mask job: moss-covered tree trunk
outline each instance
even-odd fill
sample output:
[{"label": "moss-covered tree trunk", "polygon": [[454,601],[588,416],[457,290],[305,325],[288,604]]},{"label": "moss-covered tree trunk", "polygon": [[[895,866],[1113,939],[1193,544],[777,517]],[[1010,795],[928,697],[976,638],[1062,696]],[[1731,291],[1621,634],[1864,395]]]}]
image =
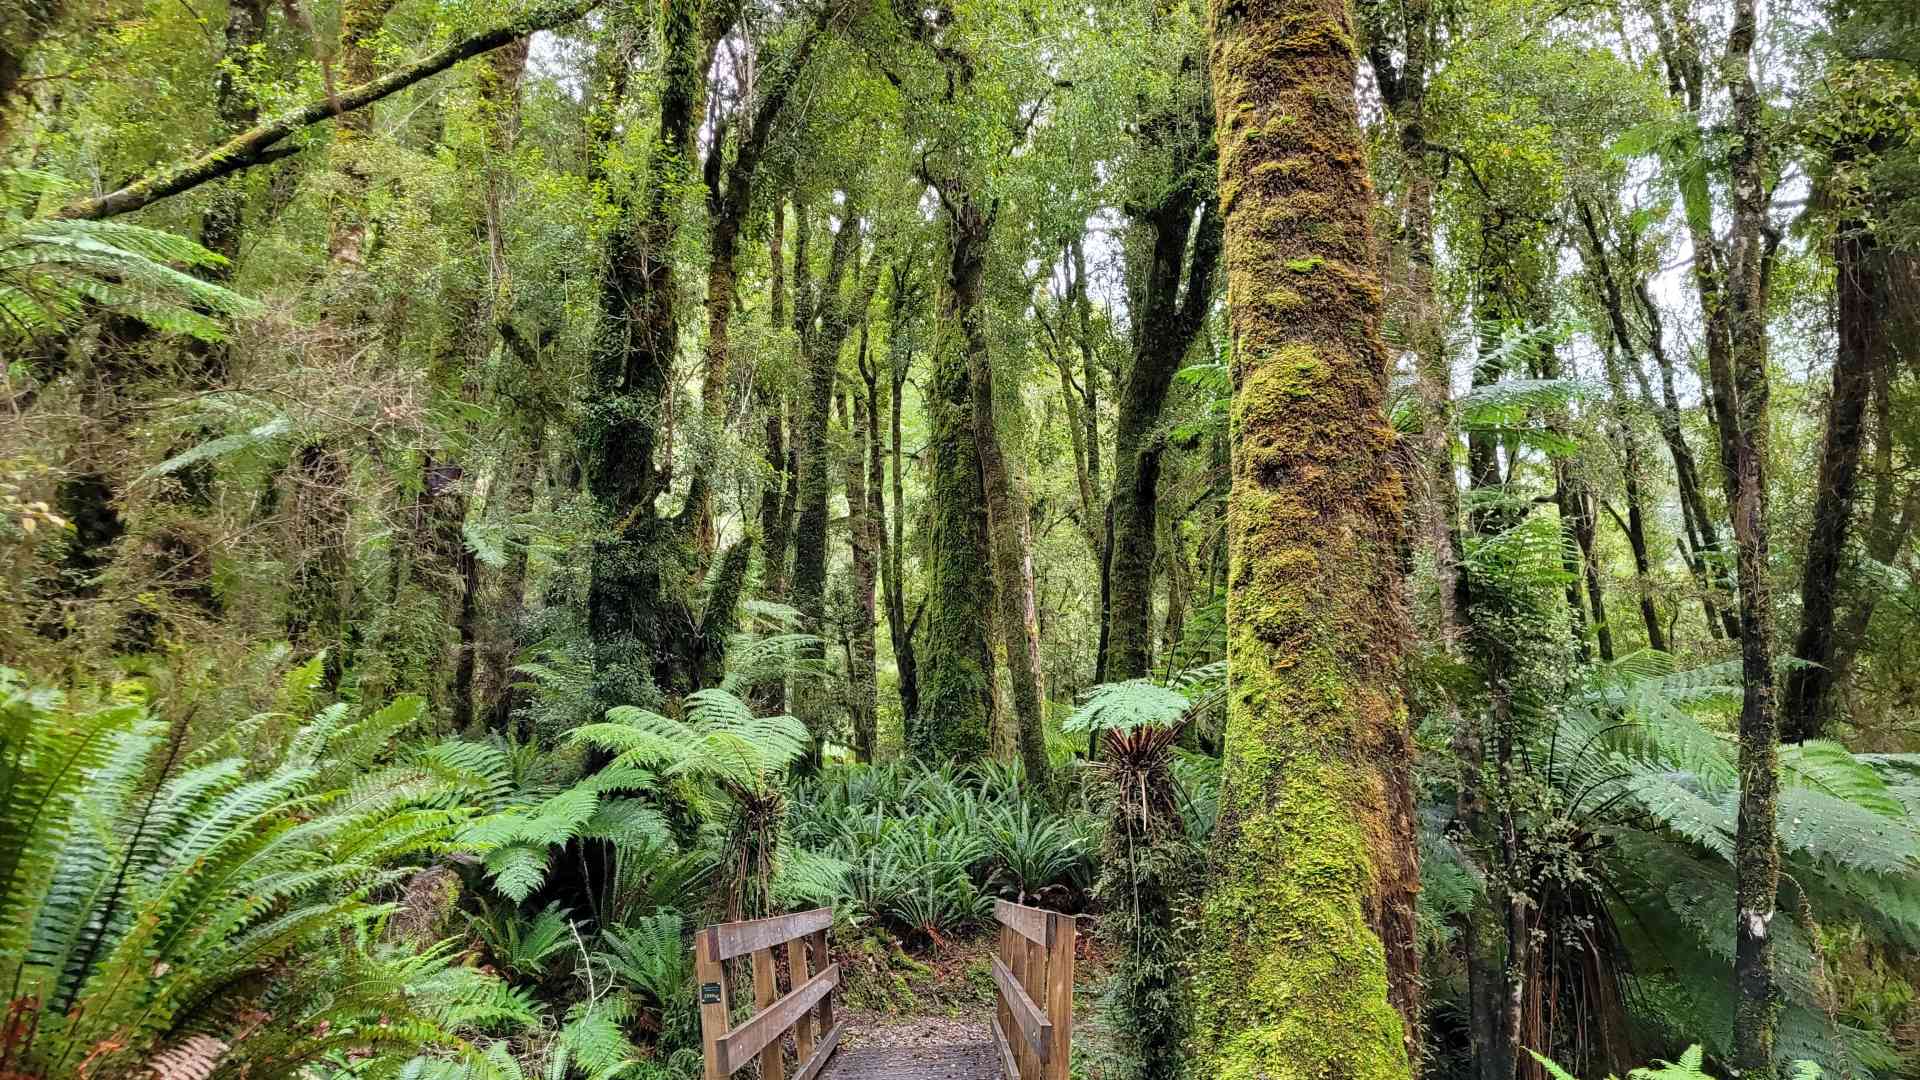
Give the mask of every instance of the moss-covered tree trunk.
[{"label": "moss-covered tree trunk", "polygon": [[1045,784],[1048,768],[1043,726],[1043,702],[1037,641],[1028,631],[1031,594],[1026,499],[1014,481],[997,426],[991,355],[984,324],[984,312],[977,308],[960,322],[971,382],[973,423],[986,514],[997,637],[1008,675],[1015,749],[1029,783]]},{"label": "moss-covered tree trunk", "polygon": [[1726,279],[1728,346],[1723,364],[1711,369],[1715,401],[1723,413],[1722,440],[1733,451],[1725,457],[1737,552],[1743,695],[1738,731],[1740,788],[1735,844],[1736,882],[1734,1064],[1747,1080],[1773,1076],[1781,999],[1770,927],[1776,913],[1780,860],[1778,837],[1778,719],[1774,679],[1766,476],[1769,441],[1769,397],[1766,326],[1769,272],[1775,240],[1767,239],[1766,139],[1752,67],[1757,26],[1755,0],[1734,0],[1722,73],[1730,98],[1734,147],[1729,159],[1733,210]]},{"label": "moss-covered tree trunk", "polygon": [[1374,202],[1354,96],[1355,42],[1345,0],[1212,0],[1212,63],[1233,352],[1233,456],[1228,528],[1231,560],[1228,617],[1229,703],[1219,822],[1195,968],[1198,1072],[1215,1078],[1344,1077],[1384,1080],[1409,1076],[1409,1027],[1393,1002],[1412,1000],[1412,933],[1417,864],[1408,770],[1410,740],[1400,657],[1409,632],[1396,573],[1403,489],[1383,408],[1388,362],[1379,334],[1383,310],[1370,225]]},{"label": "moss-covered tree trunk", "polygon": [[[617,219],[606,230],[604,264],[589,360],[590,393],[579,435],[583,476],[603,528],[594,541],[588,596],[588,631],[594,649],[595,695],[603,705],[655,704],[694,689],[713,662],[698,634],[691,606],[696,570],[688,520],[662,514],[656,504],[670,486],[670,472],[655,461],[661,438],[661,412],[678,343],[674,248],[677,230],[676,183],[656,182],[622,196]],[[697,115],[714,49],[726,26],[706,16],[697,0],[671,0],[663,6],[658,134],[651,165],[655,178],[688,175]],[[594,156],[612,152],[613,128],[605,126]],[[620,93],[631,92],[618,62],[608,72]]]},{"label": "moss-covered tree trunk", "polygon": [[[762,493],[759,515],[762,538],[761,593],[770,600],[781,600],[786,592],[789,564],[790,534],[795,495],[796,456],[787,444],[783,413],[787,410],[782,389],[775,380],[762,373],[758,389],[767,415],[764,430],[764,458],[769,470],[769,480]],[[770,327],[780,327],[787,323],[784,237],[786,226],[786,201],[784,195],[774,201],[769,229],[770,293]],[[804,227],[800,234],[796,257],[804,259]]]},{"label": "moss-covered tree trunk", "polygon": [[66,5],[58,0],[14,0],[0,7],[0,149],[4,148],[11,134],[24,98],[28,60],[41,39],[54,29],[56,22],[63,16]]},{"label": "moss-covered tree trunk", "polygon": [[848,535],[852,567],[852,597],[849,656],[848,707],[855,754],[859,761],[872,761],[875,746],[877,715],[876,647],[875,643],[877,556],[875,502],[881,492],[869,485],[867,449],[873,437],[871,398],[876,388],[874,367],[868,361],[869,336],[863,327],[857,354],[863,389],[843,400],[845,420],[850,436],[843,466],[849,510]]},{"label": "moss-covered tree trunk", "polygon": [[[215,81],[215,110],[223,126],[230,131],[244,128],[258,121],[258,109],[252,89],[241,82],[255,67],[254,50],[264,40],[267,16],[267,0],[236,0],[229,4],[224,34],[223,65]],[[239,255],[243,224],[244,195],[239,182],[228,182],[213,195],[201,221],[200,244],[230,260],[227,266],[213,271],[218,279],[226,279]]]},{"label": "moss-covered tree trunk", "polygon": [[892,273],[888,329],[889,368],[888,421],[885,454],[891,464],[892,517],[889,522],[884,500],[881,496],[883,469],[879,418],[873,417],[874,443],[870,462],[871,478],[870,488],[875,505],[876,531],[880,540],[880,564],[890,638],[894,653],[903,726],[911,731],[919,712],[918,667],[912,624],[908,619],[905,597],[905,574],[904,493],[902,431],[904,394],[913,356],[910,334],[923,294],[903,267],[896,267]]},{"label": "moss-covered tree trunk", "polygon": [[974,420],[974,400],[966,323],[984,320],[982,288],[992,220],[978,207],[964,200],[946,208],[946,274],[940,290],[931,384],[925,403],[930,431],[928,586],[925,645],[920,686],[920,710],[909,732],[910,751],[921,760],[967,762],[984,758],[989,750],[994,671],[987,633],[993,622],[992,591],[982,585],[981,560],[988,547],[984,494]]},{"label": "moss-covered tree trunk", "polygon": [[[1896,452],[1893,372],[1889,365],[1876,365],[1872,371],[1873,457],[1869,468],[1873,488],[1862,538],[1866,557],[1881,563],[1891,563],[1920,523],[1920,483],[1903,479]],[[1854,596],[1836,633],[1832,666],[1836,691],[1846,684],[1882,593],[1878,590],[1862,589]],[[1903,272],[1915,273],[1911,266]]]},{"label": "moss-covered tree trunk", "polygon": [[[863,274],[855,265],[862,234],[859,205],[851,191],[839,211],[843,221],[832,239],[825,276],[815,280],[796,263],[795,309],[803,360],[803,380],[800,407],[801,420],[794,436],[798,455],[798,516],[793,535],[793,603],[807,621],[810,631],[825,637],[828,504],[833,464],[828,428],[840,355],[850,331],[863,323],[877,282],[877,267],[871,263]],[[796,715],[809,726],[817,755],[825,736],[828,699],[816,683],[796,692]],[[801,220],[811,211],[795,207]]]},{"label": "moss-covered tree trunk", "polygon": [[[1120,392],[1116,422],[1112,514],[1106,678],[1112,680],[1146,677],[1151,665],[1151,582],[1157,551],[1158,482],[1165,442],[1157,428],[1172,380],[1202,326],[1212,297],[1212,276],[1219,252],[1219,223],[1214,203],[1191,184],[1181,184],[1143,215],[1152,246],[1143,293],[1145,305],[1137,324],[1131,367]],[[1178,175],[1198,174],[1210,150],[1211,120],[1209,116],[1194,146],[1174,157]],[[1177,130],[1194,126],[1184,117],[1168,117],[1164,124]],[[1196,209],[1206,206],[1196,225]],[[1199,107],[1210,111],[1210,103],[1202,100]]]}]

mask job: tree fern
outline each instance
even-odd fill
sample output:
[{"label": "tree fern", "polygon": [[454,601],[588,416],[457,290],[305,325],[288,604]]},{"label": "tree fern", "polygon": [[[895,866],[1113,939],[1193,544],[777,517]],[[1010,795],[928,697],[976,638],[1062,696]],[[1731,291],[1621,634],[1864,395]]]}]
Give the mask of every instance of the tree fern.
[{"label": "tree fern", "polygon": [[[123,222],[0,218],[0,340],[33,338],[58,332],[93,306],[130,316],[161,330],[215,341],[224,335],[226,322],[259,313],[259,303],[189,272],[224,266],[225,258],[175,234]],[[0,194],[23,189],[45,190],[60,183],[46,173],[0,170]],[[0,198],[0,205],[16,205],[15,199]]]},{"label": "tree fern", "polygon": [[648,710],[627,706],[610,709],[605,722],[587,725],[571,733],[570,740],[618,755],[612,765],[635,765],[658,768],[664,776],[684,776],[716,782],[724,787],[754,794],[770,791],[778,773],[807,750],[807,732],[799,720],[787,715],[760,717],[736,695],[717,688],[695,691],[685,699],[687,720],[676,720]]},{"label": "tree fern", "polygon": [[[1677,1023],[1714,1053],[1726,1048],[1733,954],[1733,836],[1739,785],[1732,741],[1707,723],[1737,702],[1737,672],[1726,665],[1676,672],[1664,660],[1632,669],[1619,664],[1603,667],[1566,702],[1548,741],[1546,770],[1575,829],[1608,836],[1593,870],[1613,905],[1644,1001],[1662,1001]],[[1845,1031],[1823,1011],[1813,929],[1801,919],[1853,922],[1896,942],[1920,935],[1920,820],[1898,794],[1905,762],[1850,754],[1834,743],[1784,748],[1778,812],[1783,864],[1782,918],[1773,925],[1777,972],[1786,1001],[1781,1052],[1843,1070],[1862,1065],[1875,1053],[1871,1038]],[[1806,1037],[1787,1040],[1789,1028]]]}]

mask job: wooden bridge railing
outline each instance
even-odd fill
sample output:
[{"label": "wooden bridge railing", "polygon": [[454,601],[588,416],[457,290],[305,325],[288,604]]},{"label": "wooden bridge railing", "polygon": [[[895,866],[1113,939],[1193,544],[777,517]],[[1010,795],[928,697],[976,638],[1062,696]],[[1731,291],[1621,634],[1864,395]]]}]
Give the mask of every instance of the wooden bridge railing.
[{"label": "wooden bridge railing", "polygon": [[1000,927],[998,948],[992,964],[998,1000],[992,1030],[1008,1080],[1065,1080],[1069,1076],[1076,928],[1073,916],[997,900],[995,914]]},{"label": "wooden bridge railing", "polygon": [[[829,963],[828,932],[833,919],[832,908],[824,908],[767,919],[717,924],[698,931],[693,945],[699,996],[705,1080],[723,1080],[758,1058],[762,1080],[784,1080],[783,1038],[792,1031],[799,1061],[793,1080],[814,1080],[836,1049],[844,1025],[834,1021],[832,995],[839,982],[839,965]],[[732,1027],[727,962],[750,954],[756,1013]],[[788,967],[785,992],[780,992],[776,950],[784,949]]]}]

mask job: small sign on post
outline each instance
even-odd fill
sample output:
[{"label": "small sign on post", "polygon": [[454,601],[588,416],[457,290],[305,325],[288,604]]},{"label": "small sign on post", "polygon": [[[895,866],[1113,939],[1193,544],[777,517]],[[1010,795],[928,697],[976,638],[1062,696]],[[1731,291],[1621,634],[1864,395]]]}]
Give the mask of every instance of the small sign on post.
[{"label": "small sign on post", "polygon": [[722,988],[719,982],[706,982],[701,985],[700,992],[700,1004],[705,1005],[717,1005],[722,1003]]}]

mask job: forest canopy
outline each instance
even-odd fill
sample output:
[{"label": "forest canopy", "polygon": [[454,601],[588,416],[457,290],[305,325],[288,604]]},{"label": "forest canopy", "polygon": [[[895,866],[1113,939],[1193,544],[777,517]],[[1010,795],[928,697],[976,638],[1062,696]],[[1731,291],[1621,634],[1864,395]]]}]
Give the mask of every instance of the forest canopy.
[{"label": "forest canopy", "polygon": [[[831,907],[831,933],[814,944],[863,1024],[989,1032],[998,900],[1072,916],[1081,941],[1070,1069],[1084,1078],[1491,1080],[1920,1076],[1920,8],[1899,0],[0,0],[0,1078],[717,1077],[712,1027],[774,1000],[775,965],[708,1000],[691,946],[700,927]],[[807,945],[779,968],[797,994]]]}]

